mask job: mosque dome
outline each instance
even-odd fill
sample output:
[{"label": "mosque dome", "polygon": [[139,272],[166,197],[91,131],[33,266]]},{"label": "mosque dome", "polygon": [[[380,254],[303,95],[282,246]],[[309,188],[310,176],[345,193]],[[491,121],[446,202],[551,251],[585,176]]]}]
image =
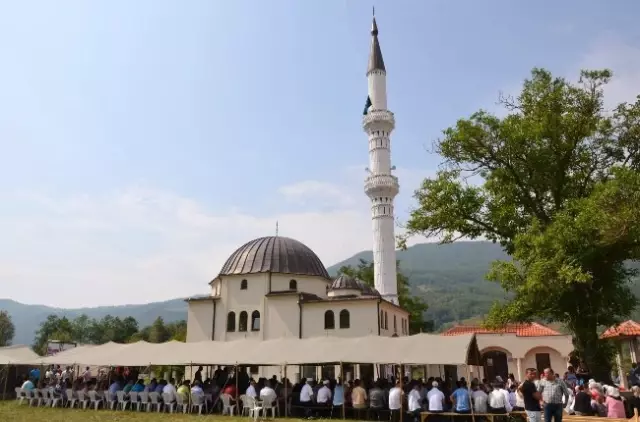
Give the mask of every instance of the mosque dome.
[{"label": "mosque dome", "polygon": [[331,296],[341,296],[344,294],[350,294],[353,292],[357,292],[362,295],[373,296],[379,296],[379,293],[373,288],[361,280],[355,278],[347,275],[341,275],[336,278],[328,289]]},{"label": "mosque dome", "polygon": [[319,258],[310,248],[295,239],[278,236],[270,236],[255,239],[243,245],[234,252],[227,260],[220,271],[219,276],[264,273],[279,273],[322,277],[329,280],[329,274]]}]

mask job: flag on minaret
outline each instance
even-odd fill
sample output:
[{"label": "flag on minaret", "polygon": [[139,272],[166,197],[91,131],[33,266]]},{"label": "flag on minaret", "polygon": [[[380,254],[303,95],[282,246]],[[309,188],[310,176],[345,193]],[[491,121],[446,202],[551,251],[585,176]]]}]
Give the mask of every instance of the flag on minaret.
[{"label": "flag on minaret", "polygon": [[368,114],[368,110],[372,105],[372,103],[370,99],[370,96],[368,96],[366,102],[363,113],[363,115],[367,115]]}]

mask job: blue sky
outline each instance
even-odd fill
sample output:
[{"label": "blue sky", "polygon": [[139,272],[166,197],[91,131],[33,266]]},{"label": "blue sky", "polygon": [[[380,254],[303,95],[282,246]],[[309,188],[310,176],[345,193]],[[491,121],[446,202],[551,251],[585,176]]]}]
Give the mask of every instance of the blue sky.
[{"label": "blue sky", "polygon": [[[538,65],[573,79],[582,67],[610,67],[617,76],[607,93],[610,103],[632,99],[640,90],[640,3],[633,0],[606,2],[592,0],[519,2],[502,0],[470,1],[223,1],[205,0],[171,1],[155,0],[33,1],[0,1],[0,198],[0,279],[3,295],[23,302],[67,306],[144,302],[206,292],[207,284],[234,248],[254,237],[273,234],[278,219],[281,234],[299,239],[314,249],[327,266],[371,246],[369,209],[361,187],[367,160],[367,141],[359,123],[366,95],[366,64],[370,38],[371,4],[375,4],[388,80],[389,108],[396,114],[397,128],[392,137],[393,160],[403,189],[396,206],[401,222],[412,204],[410,195],[422,178],[436,171],[440,159],[428,150],[444,128],[481,107],[498,112],[495,104],[500,91],[516,92],[531,68]],[[101,291],[86,295],[86,286],[98,284]]]}]

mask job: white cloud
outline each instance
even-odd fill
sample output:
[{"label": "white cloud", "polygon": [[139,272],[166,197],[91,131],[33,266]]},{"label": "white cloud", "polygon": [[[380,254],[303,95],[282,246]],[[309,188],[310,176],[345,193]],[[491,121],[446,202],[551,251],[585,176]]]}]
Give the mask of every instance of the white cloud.
[{"label": "white cloud", "polygon": [[[273,234],[278,220],[280,235],[298,239],[314,250],[325,264],[329,266],[360,251],[372,248],[371,224],[368,202],[361,189],[359,177],[347,177],[345,187],[316,181],[306,181],[279,188],[281,211],[268,215],[224,209],[225,204],[208,207],[195,200],[167,191],[136,186],[113,192],[62,198],[34,194],[0,198],[20,210],[20,214],[0,214],[0,278],[3,286],[2,295],[25,303],[40,303],[64,307],[75,307],[146,302],[206,293],[208,281],[216,275],[226,259],[237,247],[254,238]],[[399,170],[399,175],[414,185],[421,171]],[[306,208],[298,212],[292,212],[287,200],[304,201]],[[403,193],[401,200],[406,204],[416,184]]]},{"label": "white cloud", "polygon": [[600,36],[583,57],[579,69],[600,69],[607,68],[613,71],[613,80],[605,87],[605,106],[611,108],[622,102],[629,102],[634,101],[636,96],[640,94],[640,48],[626,42],[614,33],[605,33]]}]

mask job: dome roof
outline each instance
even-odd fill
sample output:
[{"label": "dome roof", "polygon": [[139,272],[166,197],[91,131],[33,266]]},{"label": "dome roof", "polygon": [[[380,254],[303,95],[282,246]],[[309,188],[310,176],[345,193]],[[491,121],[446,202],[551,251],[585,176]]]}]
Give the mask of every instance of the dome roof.
[{"label": "dome roof", "polygon": [[236,275],[273,272],[278,273],[315,276],[330,279],[326,269],[318,257],[309,247],[294,239],[277,236],[272,236],[255,239],[238,248],[227,260],[218,275]]},{"label": "dome roof", "polygon": [[346,275],[340,275],[334,280],[332,284],[329,288],[329,291],[340,290],[355,290],[359,291],[363,294],[368,295],[373,295],[378,296],[379,294],[376,290],[368,285],[364,282],[360,280],[350,276]]}]

